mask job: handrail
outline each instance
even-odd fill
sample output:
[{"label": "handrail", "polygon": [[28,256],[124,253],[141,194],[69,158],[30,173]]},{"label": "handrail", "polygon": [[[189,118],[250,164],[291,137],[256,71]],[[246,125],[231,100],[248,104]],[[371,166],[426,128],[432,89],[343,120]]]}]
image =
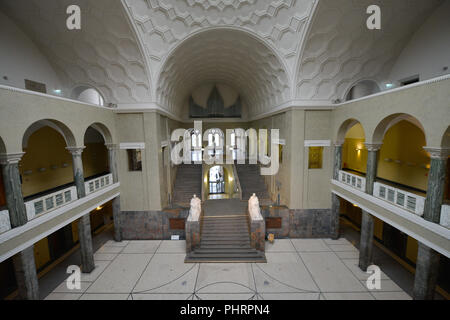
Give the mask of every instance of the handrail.
[{"label": "handrail", "polygon": [[379,182],[374,182],[374,196],[387,201],[403,208],[417,215],[422,216],[424,209],[425,197],[420,196],[416,194],[405,191],[401,189],[390,186]]},{"label": "handrail", "polygon": [[78,199],[77,195],[77,191],[75,186],[71,186],[53,193],[47,194],[35,199],[25,202],[26,209],[28,221],[33,220],[36,216],[41,215],[60,207],[65,205],[73,201]]},{"label": "handrail", "polygon": [[113,181],[112,174],[111,173],[86,181],[85,182],[85,189],[86,195],[96,191],[112,184],[113,184]]},{"label": "handrail", "polygon": [[[237,190],[239,195],[239,199],[242,200],[242,190],[239,177],[237,171],[236,165],[233,163],[232,165],[234,178],[235,184],[235,192],[237,188]],[[233,193],[234,195],[234,192]]]},{"label": "handrail", "polygon": [[441,208],[440,225],[441,225],[449,229],[450,229],[450,204],[442,204]]},{"label": "handrail", "polygon": [[365,192],[366,179],[365,178],[348,172],[340,169],[339,174],[339,181],[355,188],[364,192]]},{"label": "handrail", "polygon": [[11,227],[9,215],[9,211],[7,209],[5,210],[0,211],[0,233],[6,232],[7,231],[11,229]]}]

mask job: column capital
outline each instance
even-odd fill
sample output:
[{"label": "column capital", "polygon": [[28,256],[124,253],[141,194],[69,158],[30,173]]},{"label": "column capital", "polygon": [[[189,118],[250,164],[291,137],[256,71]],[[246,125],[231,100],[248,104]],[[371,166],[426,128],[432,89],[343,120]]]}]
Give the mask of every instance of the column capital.
[{"label": "column capital", "polygon": [[22,156],[26,153],[22,152],[20,152],[18,153],[0,154],[0,164],[4,165],[8,164],[12,164],[17,163],[21,160]]},{"label": "column capital", "polygon": [[447,158],[450,154],[450,149],[446,148],[434,147],[423,147],[423,149],[429,153],[430,153],[430,157],[434,159],[438,159],[443,160]]},{"label": "column capital", "polygon": [[82,153],[85,148],[85,146],[78,146],[80,147],[74,146],[76,147],[66,147],[66,151],[67,150],[73,155],[80,155],[80,157]]},{"label": "column capital", "polygon": [[109,150],[115,150],[119,149],[119,145],[118,144],[110,143],[105,143],[106,148]]},{"label": "column capital", "polygon": [[368,151],[376,151],[380,150],[380,149],[382,145],[382,143],[365,143],[365,146]]}]

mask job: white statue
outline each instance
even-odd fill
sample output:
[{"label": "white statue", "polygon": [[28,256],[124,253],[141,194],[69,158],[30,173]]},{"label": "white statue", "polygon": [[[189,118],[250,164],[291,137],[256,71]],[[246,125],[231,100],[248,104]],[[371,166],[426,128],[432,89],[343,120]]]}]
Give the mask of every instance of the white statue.
[{"label": "white statue", "polygon": [[188,220],[191,221],[198,221],[201,213],[201,201],[194,193],[193,197],[190,202],[190,210]]},{"label": "white statue", "polygon": [[254,192],[253,195],[249,198],[248,203],[248,209],[252,220],[263,220],[263,218],[260,211],[259,201],[257,196],[256,196]]}]

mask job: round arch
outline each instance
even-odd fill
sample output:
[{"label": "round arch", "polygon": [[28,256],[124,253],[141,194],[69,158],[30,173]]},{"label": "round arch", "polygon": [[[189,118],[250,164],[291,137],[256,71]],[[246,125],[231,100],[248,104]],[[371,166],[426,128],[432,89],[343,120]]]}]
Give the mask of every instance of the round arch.
[{"label": "round arch", "polygon": [[357,124],[360,124],[363,130],[365,138],[366,134],[365,130],[360,121],[354,118],[350,118],[350,119],[345,120],[340,126],[337,133],[336,143],[340,144],[344,143],[347,132],[354,126]]},{"label": "round arch", "polygon": [[407,121],[413,124],[423,131],[425,138],[425,142],[427,138],[425,130],[419,120],[411,115],[404,113],[396,113],[398,114],[393,114],[386,117],[382,120],[378,124],[375,129],[371,141],[374,143],[379,143],[381,144],[386,133],[391,127],[403,120]]},{"label": "round arch", "polygon": [[63,123],[59,121],[51,119],[43,119],[37,121],[33,123],[27,128],[22,136],[22,148],[26,148],[28,144],[29,139],[32,134],[43,127],[47,126],[55,130],[62,135],[66,143],[67,147],[72,147],[76,146],[76,142],[75,137],[72,131]]},{"label": "round arch", "polygon": [[450,125],[445,132],[442,138],[441,143],[441,147],[446,149],[450,149]]},{"label": "round arch", "polygon": [[104,106],[105,102],[104,96],[99,89],[95,87],[90,85],[81,84],[74,87],[71,92],[71,98],[75,100],[78,100],[83,102],[101,106]]},{"label": "round arch", "polygon": [[156,101],[174,113],[180,114],[184,101],[195,88],[205,83],[224,83],[242,94],[244,104],[254,109],[253,111],[280,104],[290,99],[291,94],[288,72],[282,60],[273,49],[262,40],[249,31],[235,28],[222,27],[202,30],[187,37],[167,55],[157,78],[157,83],[155,95]]},{"label": "round arch", "polygon": [[97,122],[90,124],[84,131],[84,133],[83,137],[87,136],[86,135],[87,130],[90,128],[92,128],[99,132],[103,138],[105,143],[105,145],[112,144],[113,142],[112,134],[111,133],[107,126],[101,123]]},{"label": "round arch", "polygon": [[348,89],[346,90],[342,100],[345,101],[349,101],[360,98],[380,92],[380,87],[376,81],[371,79],[362,79],[364,80],[359,80],[350,85]]}]

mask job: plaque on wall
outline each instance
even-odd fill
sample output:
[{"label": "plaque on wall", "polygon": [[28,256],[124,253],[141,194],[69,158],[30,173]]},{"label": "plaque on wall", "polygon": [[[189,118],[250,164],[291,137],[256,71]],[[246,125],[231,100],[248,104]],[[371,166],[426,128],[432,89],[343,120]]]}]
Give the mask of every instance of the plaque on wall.
[{"label": "plaque on wall", "polygon": [[281,217],[273,217],[271,218],[266,218],[266,229],[278,229],[282,227],[282,221]]},{"label": "plaque on wall", "polygon": [[47,93],[46,89],[46,85],[43,83],[36,82],[31,80],[25,79],[25,87],[28,91],[29,90],[42,93]]},{"label": "plaque on wall", "polygon": [[181,218],[169,218],[169,225],[170,229],[175,230],[184,230],[185,228],[185,219]]}]

